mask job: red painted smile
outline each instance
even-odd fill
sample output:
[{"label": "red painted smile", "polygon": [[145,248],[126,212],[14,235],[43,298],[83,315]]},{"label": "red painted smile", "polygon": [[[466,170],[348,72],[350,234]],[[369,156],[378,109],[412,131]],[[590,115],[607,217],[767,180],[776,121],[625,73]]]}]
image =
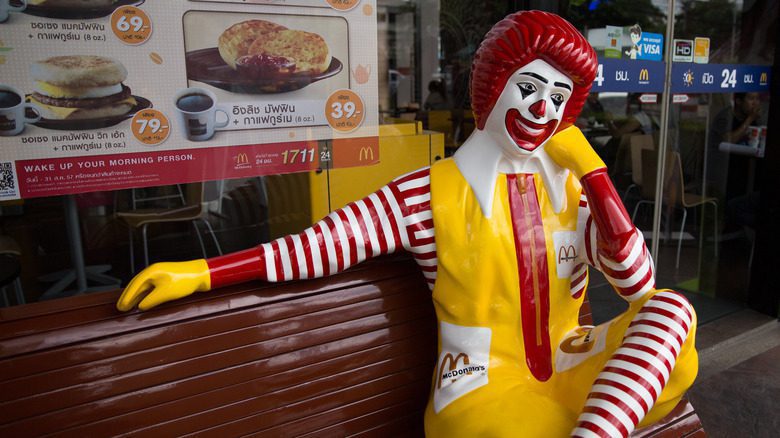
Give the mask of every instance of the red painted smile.
[{"label": "red painted smile", "polygon": [[544,124],[535,123],[523,117],[517,109],[513,108],[506,112],[505,123],[507,131],[517,146],[524,150],[533,151],[555,132],[558,120],[554,119]]}]

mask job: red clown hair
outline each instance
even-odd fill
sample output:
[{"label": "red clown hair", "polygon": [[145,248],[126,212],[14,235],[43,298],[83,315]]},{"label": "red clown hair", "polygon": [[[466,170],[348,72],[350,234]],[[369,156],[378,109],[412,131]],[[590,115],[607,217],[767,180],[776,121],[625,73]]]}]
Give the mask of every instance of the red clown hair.
[{"label": "red clown hair", "polygon": [[594,80],[598,64],[597,55],[585,38],[567,21],[556,15],[541,11],[521,11],[508,16],[496,24],[487,34],[477,51],[471,69],[471,101],[478,128],[483,129],[487,119],[511,74],[521,67],[537,59],[542,59],[569,77],[574,84],[574,88],[565,108],[562,120],[557,129],[559,131],[572,125],[581,111]]}]

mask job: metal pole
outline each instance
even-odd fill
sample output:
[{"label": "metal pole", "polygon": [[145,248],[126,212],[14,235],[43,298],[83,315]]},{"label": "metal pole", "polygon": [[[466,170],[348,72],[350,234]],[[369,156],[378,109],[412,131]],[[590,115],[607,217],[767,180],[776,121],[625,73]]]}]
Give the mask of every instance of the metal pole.
[{"label": "metal pole", "polygon": [[71,253],[71,262],[75,271],[76,289],[76,294],[84,293],[87,289],[87,284],[86,271],[80,233],[78,213],[74,195],[65,195],[63,198],[65,215],[66,231]]},{"label": "metal pole", "polygon": [[659,137],[659,143],[657,165],[655,203],[653,222],[651,253],[656,266],[658,266],[658,252],[660,236],[660,226],[664,184],[666,152],[668,140],[668,133],[670,105],[672,97],[671,93],[672,71],[672,51],[675,15],[674,12],[675,0],[668,0],[665,57],[665,71],[664,86],[661,104],[661,123]]}]

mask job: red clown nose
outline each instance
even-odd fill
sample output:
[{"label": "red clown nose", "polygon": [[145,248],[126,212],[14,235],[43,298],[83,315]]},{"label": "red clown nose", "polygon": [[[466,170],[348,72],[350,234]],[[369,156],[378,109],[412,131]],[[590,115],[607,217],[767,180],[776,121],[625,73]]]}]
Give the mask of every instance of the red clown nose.
[{"label": "red clown nose", "polygon": [[540,118],[544,116],[546,111],[546,105],[544,100],[540,100],[530,106],[529,110],[533,116],[537,117],[535,118]]}]

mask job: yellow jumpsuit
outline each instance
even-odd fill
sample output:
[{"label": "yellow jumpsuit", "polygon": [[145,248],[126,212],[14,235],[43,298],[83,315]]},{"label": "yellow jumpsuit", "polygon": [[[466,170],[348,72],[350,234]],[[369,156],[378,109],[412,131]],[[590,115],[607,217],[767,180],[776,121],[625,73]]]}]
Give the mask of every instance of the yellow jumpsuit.
[{"label": "yellow jumpsuit", "polygon": [[[653,292],[630,304],[629,310],[619,317],[592,330],[578,326],[578,316],[584,295],[574,298],[570,292],[570,278],[558,272],[572,272],[566,265],[581,259],[583,236],[579,206],[581,186],[571,175],[566,185],[567,201],[561,213],[555,214],[538,174],[511,176],[522,202],[515,202],[514,225],[506,176],[498,174],[491,217],[485,217],[470,187],[452,160],[443,160],[431,167],[431,203],[437,249],[438,269],[433,298],[439,324],[438,359],[425,418],[426,435],[431,437],[546,436],[569,436],[596,377],[621,341],[628,324]],[[657,421],[674,407],[695,378],[697,362],[692,328],[665,389],[640,426]],[[533,221],[534,213],[541,221]]]}]

